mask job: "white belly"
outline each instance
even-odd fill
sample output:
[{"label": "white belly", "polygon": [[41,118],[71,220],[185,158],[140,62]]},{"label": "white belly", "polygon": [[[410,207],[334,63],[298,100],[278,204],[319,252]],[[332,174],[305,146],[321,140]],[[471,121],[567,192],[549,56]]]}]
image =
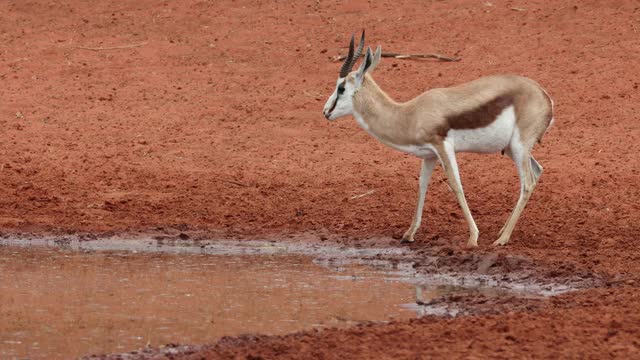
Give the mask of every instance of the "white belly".
[{"label": "white belly", "polygon": [[487,126],[482,128],[470,129],[449,130],[446,140],[452,144],[455,151],[462,152],[491,153],[501,151],[507,147],[512,137],[516,123],[514,107],[510,105],[500,113],[494,122]]},{"label": "white belly", "polygon": [[404,145],[386,144],[389,146],[399,151],[414,155],[421,158],[435,158],[437,153],[435,149],[432,145],[428,144],[422,145]]}]

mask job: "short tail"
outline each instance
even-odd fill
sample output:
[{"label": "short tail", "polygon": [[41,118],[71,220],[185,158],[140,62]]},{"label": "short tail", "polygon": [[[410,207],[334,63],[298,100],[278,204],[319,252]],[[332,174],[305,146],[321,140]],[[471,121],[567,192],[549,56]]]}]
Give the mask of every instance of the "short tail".
[{"label": "short tail", "polygon": [[545,130],[540,136],[538,139],[538,143],[541,143],[542,139],[542,138],[551,127],[553,124],[555,120],[553,114],[554,103],[553,101],[547,92],[541,86],[540,88],[548,100],[549,102],[550,107],[549,108],[549,112],[547,116],[548,122]]}]

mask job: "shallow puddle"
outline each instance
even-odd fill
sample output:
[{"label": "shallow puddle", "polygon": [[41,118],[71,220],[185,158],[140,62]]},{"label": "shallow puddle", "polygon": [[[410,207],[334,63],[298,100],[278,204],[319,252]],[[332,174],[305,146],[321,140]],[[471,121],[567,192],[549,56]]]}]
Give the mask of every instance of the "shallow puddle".
[{"label": "shallow puddle", "polygon": [[[116,247],[113,242],[93,242],[100,250],[92,248],[91,242],[60,243],[56,246],[12,246],[1,240],[0,250],[0,358],[69,358],[96,353],[115,353],[169,343],[209,343],[221,337],[250,333],[283,334],[316,327],[352,325],[364,321],[384,321],[416,317],[429,312],[427,307],[415,305],[461,289],[458,284],[427,280],[410,275],[410,264],[393,264],[383,261],[363,261],[358,254],[376,254],[374,249],[335,249],[336,253],[356,255],[338,259],[298,254],[268,242],[230,248],[208,244],[177,247],[161,243],[123,242],[128,246],[143,246],[127,251],[113,251]],[[480,283],[464,290],[501,292]],[[105,244],[111,244],[110,250],[105,250]]]}]

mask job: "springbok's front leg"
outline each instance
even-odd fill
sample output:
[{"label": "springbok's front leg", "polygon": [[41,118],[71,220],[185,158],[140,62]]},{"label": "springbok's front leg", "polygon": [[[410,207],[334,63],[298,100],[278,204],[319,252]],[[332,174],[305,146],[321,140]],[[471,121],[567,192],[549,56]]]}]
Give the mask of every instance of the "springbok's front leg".
[{"label": "springbok's front leg", "polygon": [[479,234],[478,229],[468,207],[464,194],[459,174],[458,167],[453,146],[445,140],[442,144],[436,147],[439,157],[448,179],[450,185],[455,194],[469,227],[470,235],[467,246],[472,247],[477,247],[477,241]]},{"label": "springbok's front leg", "polygon": [[430,179],[436,163],[436,157],[432,158],[424,158],[422,162],[419,180],[419,187],[416,211],[413,218],[411,226],[405,233],[402,238],[402,242],[414,242],[414,236],[421,224],[424,202]]}]

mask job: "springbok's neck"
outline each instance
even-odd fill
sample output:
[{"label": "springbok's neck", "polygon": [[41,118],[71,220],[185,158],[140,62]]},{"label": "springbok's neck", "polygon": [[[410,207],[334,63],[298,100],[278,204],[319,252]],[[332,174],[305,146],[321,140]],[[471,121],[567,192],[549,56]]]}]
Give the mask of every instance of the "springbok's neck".
[{"label": "springbok's neck", "polygon": [[405,140],[401,130],[407,124],[402,124],[407,118],[403,113],[405,108],[393,100],[378,86],[371,76],[366,74],[363,83],[354,96],[353,101],[354,116],[361,127],[373,136],[384,143],[390,144],[403,144]]}]

